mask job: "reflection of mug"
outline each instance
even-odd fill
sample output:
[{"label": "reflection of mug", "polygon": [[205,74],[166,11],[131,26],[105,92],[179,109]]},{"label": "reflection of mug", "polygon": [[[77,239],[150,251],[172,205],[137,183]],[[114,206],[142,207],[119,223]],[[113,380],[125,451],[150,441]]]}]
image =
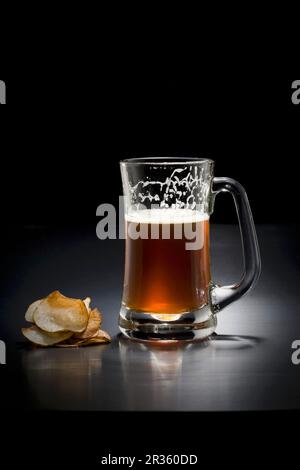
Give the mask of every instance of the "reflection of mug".
[{"label": "reflection of mug", "polygon": [[[125,199],[126,241],[125,271],[123,297],[119,323],[121,331],[128,337],[143,340],[189,340],[206,338],[216,329],[216,313],[248,291],[257,280],[260,270],[260,257],[254,225],[246,193],[239,183],[229,178],[213,178],[214,161],[206,159],[192,160],[165,158],[123,160],[121,164],[121,169]],[[209,243],[209,217],[213,210],[215,195],[222,191],[229,191],[233,196],[238,214],[244,251],[245,271],[242,280],[234,286],[220,287],[212,284],[210,274]]]}]

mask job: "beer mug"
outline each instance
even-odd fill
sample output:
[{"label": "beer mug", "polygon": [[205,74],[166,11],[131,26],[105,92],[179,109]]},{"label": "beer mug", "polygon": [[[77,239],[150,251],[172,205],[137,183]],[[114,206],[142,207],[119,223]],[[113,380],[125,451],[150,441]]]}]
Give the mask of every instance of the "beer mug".
[{"label": "beer mug", "polygon": [[[129,338],[143,341],[157,341],[200,340],[208,337],[216,330],[218,312],[241,297],[252,288],[260,275],[260,256],[256,233],[246,192],[238,182],[229,178],[214,178],[214,163],[211,159],[134,158],[120,161],[125,205],[125,234],[126,242],[123,296],[119,319],[119,326],[122,333]],[[230,192],[234,200],[238,217],[242,241],[244,261],[244,273],[239,283],[229,286],[216,285],[211,281],[210,266],[210,216],[213,211],[216,195],[222,192]]]}]

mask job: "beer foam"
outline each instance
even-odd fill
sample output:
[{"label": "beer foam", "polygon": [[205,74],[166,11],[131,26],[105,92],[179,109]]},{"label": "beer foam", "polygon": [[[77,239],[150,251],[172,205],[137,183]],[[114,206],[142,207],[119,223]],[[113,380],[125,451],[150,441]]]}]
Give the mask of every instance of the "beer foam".
[{"label": "beer foam", "polygon": [[141,210],[131,211],[125,215],[125,221],[130,222],[148,224],[179,224],[192,223],[204,221],[209,220],[209,215],[201,212],[190,209],[143,209]]}]

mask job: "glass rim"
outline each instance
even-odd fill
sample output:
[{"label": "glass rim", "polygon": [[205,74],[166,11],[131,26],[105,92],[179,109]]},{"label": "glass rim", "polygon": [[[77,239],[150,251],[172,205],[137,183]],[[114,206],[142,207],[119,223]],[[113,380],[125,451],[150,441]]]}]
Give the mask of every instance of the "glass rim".
[{"label": "glass rim", "polygon": [[169,157],[139,157],[135,158],[123,159],[119,161],[120,165],[128,165],[126,164],[135,165],[146,165],[144,164],[151,165],[151,164],[158,165],[192,165],[203,164],[207,163],[214,164],[214,160],[207,158],[199,158]]}]

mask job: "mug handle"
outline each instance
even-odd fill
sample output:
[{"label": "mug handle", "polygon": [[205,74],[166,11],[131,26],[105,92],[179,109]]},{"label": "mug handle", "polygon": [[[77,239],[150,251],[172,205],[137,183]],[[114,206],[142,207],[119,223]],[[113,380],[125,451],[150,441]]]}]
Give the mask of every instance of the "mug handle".
[{"label": "mug handle", "polygon": [[211,290],[211,303],[213,312],[217,313],[224,308],[244,295],[254,286],[258,279],[261,271],[261,261],[257,237],[252,215],[247,195],[242,185],[238,182],[230,178],[222,177],[215,177],[213,180],[213,188],[212,192],[213,198],[213,205],[216,195],[222,192],[229,192],[233,197],[238,217],[239,225],[241,236],[244,264],[244,272],[241,280],[236,284],[229,286],[212,285]]}]

